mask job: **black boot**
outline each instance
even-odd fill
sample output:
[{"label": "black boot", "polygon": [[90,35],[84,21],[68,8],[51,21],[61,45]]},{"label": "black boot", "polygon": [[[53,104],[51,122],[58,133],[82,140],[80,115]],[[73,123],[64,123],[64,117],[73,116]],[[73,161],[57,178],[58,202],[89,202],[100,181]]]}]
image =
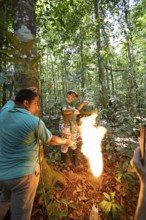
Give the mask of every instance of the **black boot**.
[{"label": "black boot", "polygon": [[61,151],[61,161],[64,163],[68,162],[67,161],[66,153],[62,153]]},{"label": "black boot", "polygon": [[79,148],[75,149],[75,151],[74,162],[75,166],[79,166],[80,164],[80,159],[79,161],[80,155],[80,149]]},{"label": "black boot", "polygon": [[72,162],[75,166],[78,166],[80,164],[79,159],[79,149],[78,148],[74,150],[70,149],[70,155]]},{"label": "black boot", "polygon": [[67,160],[68,159],[67,155],[68,157],[67,153],[65,153],[61,152],[61,161],[63,164],[63,168],[68,170],[69,168],[68,164],[66,163],[68,163]]}]

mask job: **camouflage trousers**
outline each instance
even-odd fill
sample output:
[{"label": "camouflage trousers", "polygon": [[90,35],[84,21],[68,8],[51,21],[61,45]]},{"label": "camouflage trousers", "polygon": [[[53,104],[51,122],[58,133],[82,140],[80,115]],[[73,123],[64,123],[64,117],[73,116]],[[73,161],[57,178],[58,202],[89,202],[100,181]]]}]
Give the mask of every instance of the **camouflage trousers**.
[{"label": "camouflage trousers", "polygon": [[[74,150],[77,148],[77,141],[80,136],[78,125],[72,125],[65,123],[60,123],[59,125],[59,129],[61,136],[61,137],[65,138],[70,139],[73,141],[75,141],[75,144],[74,145],[70,147],[73,151]],[[61,145],[61,152],[66,153],[67,153],[68,149],[69,148],[64,145]]]}]

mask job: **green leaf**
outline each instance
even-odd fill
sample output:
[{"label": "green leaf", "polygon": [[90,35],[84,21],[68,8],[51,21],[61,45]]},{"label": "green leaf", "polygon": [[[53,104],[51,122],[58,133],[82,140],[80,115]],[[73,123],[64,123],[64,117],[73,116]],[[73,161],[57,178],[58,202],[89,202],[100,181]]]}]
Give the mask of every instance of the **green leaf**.
[{"label": "green leaf", "polygon": [[67,217],[68,213],[68,209],[66,209],[64,210],[59,211],[59,210],[53,212],[53,215],[59,217]]},{"label": "green leaf", "polygon": [[6,31],[6,37],[7,39],[13,46],[14,47],[18,50],[20,49],[20,41],[18,39],[12,32],[8,31],[7,33]]},{"label": "green leaf", "polygon": [[30,53],[29,52],[32,48],[34,44],[35,40],[36,39],[32,39],[32,40],[27,41],[21,49],[21,53],[24,54]]},{"label": "green leaf", "polygon": [[111,200],[110,195],[105,192],[103,192],[104,196],[110,201]]},{"label": "green leaf", "polygon": [[2,51],[8,55],[8,54],[11,55],[15,55],[19,53],[15,50],[17,49],[7,49]]},{"label": "green leaf", "polygon": [[105,212],[107,213],[111,212],[112,208],[112,203],[111,202],[107,202],[106,206],[105,207]]},{"label": "green leaf", "polygon": [[67,206],[68,206],[68,202],[69,203],[67,199],[65,198],[61,198],[61,200],[60,201]]},{"label": "green leaf", "polygon": [[74,209],[77,209],[77,207],[74,203],[70,203],[69,206],[70,207]]},{"label": "green leaf", "polygon": [[112,200],[113,200],[115,196],[115,192],[111,192],[111,196]]},{"label": "green leaf", "polygon": [[26,63],[26,60],[25,59],[17,58],[10,57],[5,59],[9,62],[20,63]]},{"label": "green leaf", "polygon": [[30,62],[28,64],[29,67],[36,67],[37,66],[39,61],[40,61],[40,56],[39,55],[37,56],[32,58]]},{"label": "green leaf", "polygon": [[104,210],[108,202],[106,200],[102,200],[104,201],[100,202],[100,205],[103,210]]}]

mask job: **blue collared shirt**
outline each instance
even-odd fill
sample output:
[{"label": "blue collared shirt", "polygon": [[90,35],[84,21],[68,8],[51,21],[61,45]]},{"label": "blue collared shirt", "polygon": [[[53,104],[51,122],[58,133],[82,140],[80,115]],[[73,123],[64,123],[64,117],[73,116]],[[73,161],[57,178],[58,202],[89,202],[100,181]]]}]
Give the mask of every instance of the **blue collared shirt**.
[{"label": "blue collared shirt", "polygon": [[21,108],[14,108],[14,104],[11,100],[1,109],[0,114],[0,180],[6,180],[21,177],[33,173],[36,165],[38,163],[39,151],[39,139],[44,143],[48,142],[52,138],[52,134],[46,127],[43,121],[36,116],[35,116],[25,109]]}]

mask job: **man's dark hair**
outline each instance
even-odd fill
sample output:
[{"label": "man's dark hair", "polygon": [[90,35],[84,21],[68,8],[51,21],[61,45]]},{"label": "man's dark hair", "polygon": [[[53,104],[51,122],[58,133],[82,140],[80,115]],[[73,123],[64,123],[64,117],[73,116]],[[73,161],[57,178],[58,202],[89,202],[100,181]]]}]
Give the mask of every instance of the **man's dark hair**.
[{"label": "man's dark hair", "polygon": [[66,93],[70,95],[73,94],[75,94],[77,98],[78,96],[78,95],[74,90],[70,90]]},{"label": "man's dark hair", "polygon": [[17,94],[15,98],[15,103],[18,104],[23,104],[24,100],[28,100],[26,101],[30,102],[35,99],[36,96],[37,98],[37,94],[31,90],[27,89],[23,89],[21,90],[17,93]]}]

